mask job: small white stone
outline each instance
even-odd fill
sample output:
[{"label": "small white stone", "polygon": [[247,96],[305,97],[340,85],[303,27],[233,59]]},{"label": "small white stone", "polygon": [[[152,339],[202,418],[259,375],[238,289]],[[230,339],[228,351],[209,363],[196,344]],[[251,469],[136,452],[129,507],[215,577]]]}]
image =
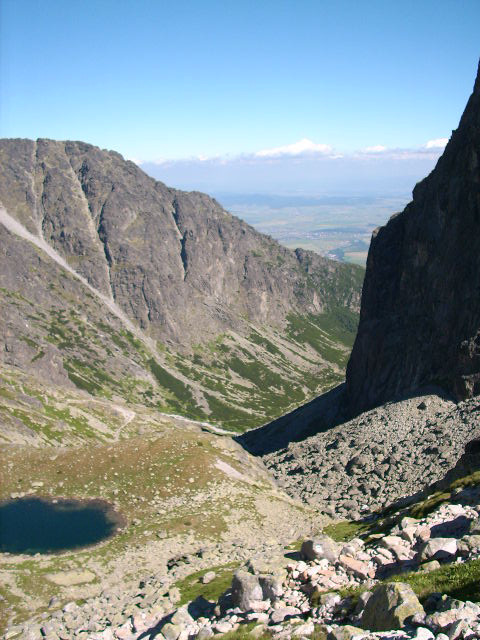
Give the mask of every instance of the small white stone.
[{"label": "small white stone", "polygon": [[424,627],[421,627],[417,628],[417,629],[415,637],[414,635],[415,640],[433,640],[435,639],[435,635],[428,629]]},{"label": "small white stone", "polygon": [[232,630],[233,629],[233,625],[229,622],[223,621],[219,621],[219,622],[215,624],[213,628],[219,633],[226,633]]}]

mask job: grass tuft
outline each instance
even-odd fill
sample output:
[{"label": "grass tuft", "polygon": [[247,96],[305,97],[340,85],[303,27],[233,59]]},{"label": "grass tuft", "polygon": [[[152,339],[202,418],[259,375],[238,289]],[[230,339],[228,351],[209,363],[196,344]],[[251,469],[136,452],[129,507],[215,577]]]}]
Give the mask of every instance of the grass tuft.
[{"label": "grass tuft", "polygon": [[[212,601],[217,601],[220,596],[230,587],[233,577],[235,565],[232,563],[222,566],[210,567],[206,569],[194,572],[174,585],[180,590],[181,598],[179,606],[192,601],[201,596],[207,600]],[[207,584],[201,583],[201,577],[210,571],[214,571],[217,575],[212,581]]]},{"label": "grass tuft", "polygon": [[421,601],[424,601],[427,597],[433,593],[441,593],[460,600],[478,602],[480,601],[480,559],[460,564],[451,564],[445,565],[438,569],[425,573],[421,572],[402,574],[393,577],[388,581],[403,582],[408,583],[415,592]]}]

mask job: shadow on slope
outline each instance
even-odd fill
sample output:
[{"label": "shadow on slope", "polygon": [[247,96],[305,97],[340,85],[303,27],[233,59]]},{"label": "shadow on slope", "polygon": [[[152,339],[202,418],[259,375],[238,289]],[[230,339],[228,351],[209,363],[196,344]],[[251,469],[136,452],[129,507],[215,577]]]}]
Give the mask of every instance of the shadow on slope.
[{"label": "shadow on slope", "polygon": [[284,448],[291,442],[297,442],[341,424],[346,419],[345,402],[345,384],[341,384],[304,405],[259,428],[250,430],[234,439],[250,453],[257,456],[262,456]]},{"label": "shadow on slope", "polygon": [[[356,418],[364,412],[352,412],[348,402],[345,382],[302,406],[259,428],[250,430],[234,438],[242,447],[255,456],[263,456],[283,449],[293,442],[300,442],[312,436],[328,431],[333,428]],[[430,394],[434,394],[445,400],[455,400],[450,394],[438,386],[428,385],[389,399],[388,404],[402,401]]]}]

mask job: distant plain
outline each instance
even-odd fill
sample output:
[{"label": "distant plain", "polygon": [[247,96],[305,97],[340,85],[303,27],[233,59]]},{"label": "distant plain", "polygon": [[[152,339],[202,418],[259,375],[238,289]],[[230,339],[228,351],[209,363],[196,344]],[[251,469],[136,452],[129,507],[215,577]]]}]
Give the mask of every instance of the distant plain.
[{"label": "distant plain", "polygon": [[391,215],[402,210],[410,199],[408,194],[391,195],[387,196],[375,195],[321,196],[218,193],[214,195],[224,207],[253,226],[259,231],[270,235],[284,245],[292,249],[299,247],[311,250],[331,258],[365,266],[372,232],[377,227],[385,224]]}]

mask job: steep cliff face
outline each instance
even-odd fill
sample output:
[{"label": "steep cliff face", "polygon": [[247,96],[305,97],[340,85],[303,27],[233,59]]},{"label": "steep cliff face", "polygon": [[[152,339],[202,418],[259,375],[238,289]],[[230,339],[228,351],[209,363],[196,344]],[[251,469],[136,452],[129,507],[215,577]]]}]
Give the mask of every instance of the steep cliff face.
[{"label": "steep cliff face", "polygon": [[458,399],[480,394],[480,67],[473,91],[460,122],[432,173],[415,187],[412,201],[403,212],[392,217],[389,222],[374,233],[369,253],[363,289],[359,329],[347,370],[347,391],[351,410],[358,412],[430,383],[437,384],[454,393]]}]

